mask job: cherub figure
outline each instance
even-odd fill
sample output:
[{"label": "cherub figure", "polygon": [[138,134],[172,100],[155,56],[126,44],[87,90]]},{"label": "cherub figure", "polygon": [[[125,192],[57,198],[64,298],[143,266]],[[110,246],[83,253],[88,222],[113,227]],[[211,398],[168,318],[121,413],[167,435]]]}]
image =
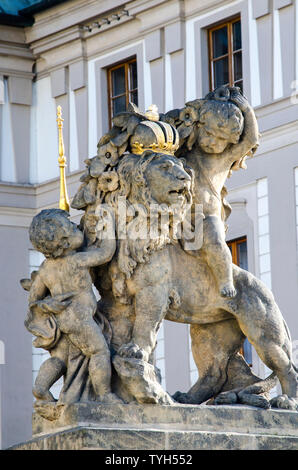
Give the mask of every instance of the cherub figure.
[{"label": "cherub figure", "polygon": [[259,135],[257,122],[253,110],[246,99],[241,93],[239,88],[234,88],[221,87],[208,95],[204,100],[196,100],[187,104],[187,108],[181,112],[188,117],[194,113],[199,117],[195,130],[197,144],[193,148],[191,152],[187,152],[186,157],[187,162],[195,172],[195,203],[202,204],[205,218],[203,224],[203,244],[202,248],[219,286],[221,295],[225,297],[235,297],[236,293],[233,282],[231,253],[225,241],[225,219],[223,199],[225,192],[224,184],[231,171],[240,167],[245,167],[244,160],[249,153],[255,151],[258,145],[258,139]]},{"label": "cherub figure", "polygon": [[55,382],[63,373],[68,350],[66,338],[86,356],[90,358],[89,365],[89,375],[97,400],[106,403],[113,403],[121,400],[111,392],[111,370],[110,351],[100,327],[93,318],[97,309],[97,303],[92,288],[92,281],[89,268],[101,265],[110,261],[115,251],[116,245],[115,239],[111,238],[102,240],[99,248],[93,247],[85,251],[77,251],[82,247],[84,240],[83,234],[74,223],[70,221],[67,212],[57,209],[51,209],[42,211],[33,218],[29,231],[31,242],[35,249],[43,253],[46,259],[42,264],[30,287],[29,296],[29,308],[37,308],[41,311],[54,314],[56,323],[63,336],[58,342],[65,341],[64,347],[57,348],[58,353],[54,355],[55,349],[53,347],[52,356],[42,366],[41,377],[36,379],[35,394],[39,399],[52,399],[45,389],[41,392],[37,390],[39,383],[43,384],[45,376],[47,385]]}]

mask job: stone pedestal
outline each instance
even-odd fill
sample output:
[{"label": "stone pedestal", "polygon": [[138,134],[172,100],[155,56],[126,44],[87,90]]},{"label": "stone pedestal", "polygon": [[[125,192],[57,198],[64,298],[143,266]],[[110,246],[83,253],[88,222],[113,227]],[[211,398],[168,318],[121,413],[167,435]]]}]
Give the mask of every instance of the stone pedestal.
[{"label": "stone pedestal", "polygon": [[91,403],[82,403],[63,407],[60,417],[54,421],[49,421],[36,414],[33,415],[33,439],[13,447],[15,449],[40,450],[51,449],[70,450],[89,449],[112,450],[185,450],[260,449],[265,450],[289,449],[298,450],[298,412],[275,410],[265,410],[244,406],[207,406],[177,405],[173,406],[125,404],[109,405],[103,405]]}]

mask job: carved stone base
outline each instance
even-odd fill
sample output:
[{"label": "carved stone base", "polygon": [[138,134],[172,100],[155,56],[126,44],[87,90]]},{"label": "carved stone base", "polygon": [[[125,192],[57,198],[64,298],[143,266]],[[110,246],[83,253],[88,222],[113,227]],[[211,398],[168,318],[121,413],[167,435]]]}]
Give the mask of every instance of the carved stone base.
[{"label": "carved stone base", "polygon": [[33,440],[14,446],[13,449],[43,450],[95,449],[116,450],[185,450],[206,449],[211,450],[228,449],[232,450],[245,449],[264,449],[268,450],[287,449],[298,450],[298,412],[275,410],[265,410],[244,406],[205,406],[179,405],[171,406],[146,404],[146,405],[129,404],[101,405],[92,402],[65,406],[57,420],[49,421],[36,414],[33,415]]}]

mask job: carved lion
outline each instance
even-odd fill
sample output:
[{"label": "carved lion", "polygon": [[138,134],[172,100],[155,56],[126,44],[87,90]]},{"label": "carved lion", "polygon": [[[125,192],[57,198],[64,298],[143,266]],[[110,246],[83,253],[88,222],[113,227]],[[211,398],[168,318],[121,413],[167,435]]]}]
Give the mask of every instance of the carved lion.
[{"label": "carved lion", "polygon": [[[146,210],[141,209],[129,219],[127,225],[128,239],[120,240],[118,232],[118,251],[109,268],[109,282],[102,272],[97,276],[97,284],[102,297],[101,309],[106,312],[113,330],[112,346],[119,356],[150,360],[156,344],[156,335],[163,319],[190,324],[194,356],[199,372],[200,379],[185,398],[185,402],[200,403],[224,391],[228,380],[229,368],[233,367],[245,335],[253,345],[263,361],[279,377],[285,399],[277,401],[276,406],[296,408],[297,371],[291,357],[291,343],[288,329],[269,289],[250,273],[236,266],[232,267],[237,296],[231,300],[220,297],[211,271],[203,255],[190,256],[170,234],[164,236],[160,232],[158,238],[134,238],[130,235],[148,223],[148,204],[154,202],[168,208],[174,201],[183,220],[186,204],[191,201],[191,176],[178,159],[168,155],[148,153],[142,156],[129,155],[124,157],[118,167],[119,185],[118,190],[105,195],[105,201],[116,209],[116,199],[119,195],[127,197],[128,207],[137,203]],[[263,393],[267,386],[250,372],[250,378],[243,386],[259,383],[253,393]],[[259,396],[260,406],[268,407],[268,400]],[[111,294],[111,282],[114,287]],[[183,402],[183,396],[177,397]]]}]

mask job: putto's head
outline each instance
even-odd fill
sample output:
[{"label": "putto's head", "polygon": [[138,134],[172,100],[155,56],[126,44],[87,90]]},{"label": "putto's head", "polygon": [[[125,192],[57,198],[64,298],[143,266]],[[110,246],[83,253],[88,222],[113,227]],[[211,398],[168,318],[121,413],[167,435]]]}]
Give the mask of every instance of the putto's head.
[{"label": "putto's head", "polygon": [[243,130],[244,122],[244,118],[239,108],[234,104],[228,101],[224,101],[208,99],[202,104],[200,111],[199,128],[199,144],[203,151],[207,153],[222,153],[229,144],[234,144],[238,142]]},{"label": "putto's head", "polygon": [[47,209],[42,211],[33,218],[29,230],[30,240],[34,248],[48,258],[56,258],[64,255],[70,251],[75,250],[81,246],[83,242],[83,235],[76,225],[69,220],[69,214],[63,210],[57,209]]}]

